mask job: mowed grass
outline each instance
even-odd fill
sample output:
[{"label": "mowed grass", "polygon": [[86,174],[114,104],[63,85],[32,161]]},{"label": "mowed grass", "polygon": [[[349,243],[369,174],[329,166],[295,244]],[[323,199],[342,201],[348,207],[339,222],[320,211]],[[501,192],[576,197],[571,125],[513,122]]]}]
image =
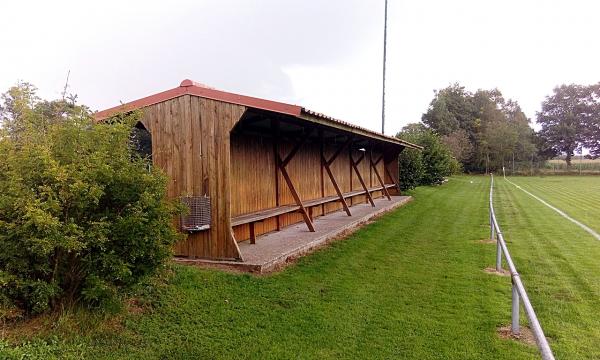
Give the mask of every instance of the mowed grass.
[{"label": "mowed grass", "polygon": [[[262,277],[177,266],[167,286],[152,296],[153,308],[141,314],[129,313],[114,330],[103,326],[67,334],[58,332],[44,337],[49,346],[35,342],[20,350],[42,354],[44,358],[128,359],[469,359],[537,359],[537,348],[514,341],[499,338],[495,329],[510,322],[510,279],[485,273],[482,269],[493,264],[494,244],[482,244],[478,240],[488,237],[488,197],[489,179],[485,177],[459,177],[440,187],[422,187],[413,192],[415,201],[385,216],[342,241],[307,257],[280,273]],[[565,303],[563,309],[556,309],[549,305],[540,307],[540,312],[563,310],[575,321],[582,310],[568,308],[572,303]],[[527,270],[527,250],[519,248],[519,261]],[[543,293],[545,284],[543,280],[538,288],[532,287],[532,298],[537,299],[536,289]],[[561,340],[553,323],[553,336]]]},{"label": "mowed grass", "polygon": [[594,176],[547,176],[545,177],[509,177],[508,179],[554,206],[560,209],[572,217],[600,233],[600,177]]},{"label": "mowed grass", "polygon": [[[495,208],[511,253],[539,318],[557,358],[570,359],[600,359],[600,242],[575,224],[565,219],[554,211],[500,177],[496,177]],[[600,178],[594,177],[511,177],[510,180],[596,230],[600,230],[599,207]]]}]

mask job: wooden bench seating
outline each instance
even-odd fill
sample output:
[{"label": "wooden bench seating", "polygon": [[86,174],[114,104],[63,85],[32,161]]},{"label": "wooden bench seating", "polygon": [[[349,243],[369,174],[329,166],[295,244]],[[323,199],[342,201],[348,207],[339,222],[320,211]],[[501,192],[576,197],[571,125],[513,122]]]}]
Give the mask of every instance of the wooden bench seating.
[{"label": "wooden bench seating", "polygon": [[[246,224],[250,224],[250,237],[251,243],[255,243],[254,227],[254,223],[262,221],[266,219],[281,215],[298,211],[301,207],[297,205],[285,205],[274,208],[271,208],[263,210],[232,217],[231,222],[232,226],[236,226]],[[312,207],[341,200],[337,195],[325,197],[302,202],[303,206],[311,210]],[[357,190],[342,194],[345,199],[366,194],[365,190]],[[369,192],[380,191],[384,187],[378,186],[369,189]],[[385,184],[386,189],[396,187],[396,184]]]},{"label": "wooden bench seating", "polygon": [[241,215],[232,218],[232,226],[236,226],[264,220],[269,218],[288,213],[295,212],[301,208],[297,205],[286,205],[278,207],[264,210]]}]

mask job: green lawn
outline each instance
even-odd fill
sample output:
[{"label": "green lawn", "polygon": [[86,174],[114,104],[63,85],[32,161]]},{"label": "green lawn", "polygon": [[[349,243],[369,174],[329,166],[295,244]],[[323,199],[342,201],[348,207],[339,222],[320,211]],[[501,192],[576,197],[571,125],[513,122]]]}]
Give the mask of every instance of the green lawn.
[{"label": "green lawn", "polygon": [[[59,323],[56,332],[43,336],[44,344],[37,340],[23,348],[0,348],[0,354],[25,352],[41,354],[39,358],[52,357],[98,359],[231,359],[364,359],[538,359],[537,348],[496,336],[496,328],[510,323],[510,279],[484,273],[483,268],[493,266],[495,245],[477,242],[489,235],[487,206],[489,179],[485,177],[458,177],[439,187],[423,187],[414,191],[415,201],[325,249],[302,259],[281,273],[259,277],[177,266],[167,285],[148,296],[154,305],[144,313],[123,315],[117,324],[96,324],[69,332]],[[600,243],[572,224],[503,180],[497,179],[497,211],[512,253],[557,358],[600,358],[600,327],[600,261]]]},{"label": "green lawn", "polygon": [[546,177],[508,177],[511,181],[565,212],[570,216],[590,227],[600,233],[600,177],[592,176],[548,176]]},{"label": "green lawn", "polygon": [[[512,255],[545,331],[558,358],[587,359],[600,359],[600,242],[575,224],[563,218],[556,212],[501,178],[496,177],[495,207]],[[600,200],[600,177],[512,177],[511,181],[564,211],[571,216],[596,230],[600,229],[600,203],[593,204],[594,199]]]}]

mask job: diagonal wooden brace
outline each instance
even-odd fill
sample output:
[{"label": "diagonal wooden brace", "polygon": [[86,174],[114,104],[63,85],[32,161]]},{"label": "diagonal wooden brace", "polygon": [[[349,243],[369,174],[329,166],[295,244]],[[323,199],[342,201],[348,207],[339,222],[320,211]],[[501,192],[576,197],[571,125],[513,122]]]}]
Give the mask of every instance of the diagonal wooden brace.
[{"label": "diagonal wooden brace", "polygon": [[365,153],[362,153],[358,160],[354,161],[351,157],[351,163],[352,167],[357,175],[358,178],[360,183],[363,188],[370,203],[374,208],[376,206],[375,205],[372,197],[370,192],[367,187],[357,166],[360,164],[365,157]]},{"label": "diagonal wooden brace", "polygon": [[279,168],[294,199],[296,203],[300,208],[299,210],[301,213],[307,226],[311,232],[315,232],[314,226],[307,211],[302,202],[293,184],[285,167],[281,166],[281,160]]},{"label": "diagonal wooden brace", "polygon": [[310,131],[305,134],[305,135],[295,146],[285,159],[286,160],[282,160],[280,154],[277,153],[277,165],[296,203],[299,206],[299,210],[302,215],[305,222],[310,232],[315,232],[314,226],[310,217],[300,198],[300,197],[286,169],[286,166],[293,157],[298,151],[302,145],[307,141]]},{"label": "diagonal wooden brace", "polygon": [[330,166],[344,149],[351,143],[352,139],[350,136],[347,141],[333,154],[329,160],[327,160],[322,156],[323,165],[332,183],[340,201],[344,210],[348,216],[352,216],[348,205],[338,184],[330,168]]},{"label": "diagonal wooden brace", "polygon": [[285,159],[282,160],[281,165],[282,167],[286,167],[299,150],[306,142],[312,132],[312,130],[308,130],[304,135],[296,144],[292,149]]},{"label": "diagonal wooden brace", "polygon": [[392,172],[389,169],[388,164],[386,164],[385,163],[384,168],[387,174],[392,180],[396,186],[399,194],[401,195],[401,190],[399,180],[397,177],[393,176]]},{"label": "diagonal wooden brace", "polygon": [[389,200],[391,201],[391,197],[377,169],[376,165],[380,162],[383,157],[383,155],[375,162],[371,161],[371,166],[381,186],[384,193],[388,199]]}]

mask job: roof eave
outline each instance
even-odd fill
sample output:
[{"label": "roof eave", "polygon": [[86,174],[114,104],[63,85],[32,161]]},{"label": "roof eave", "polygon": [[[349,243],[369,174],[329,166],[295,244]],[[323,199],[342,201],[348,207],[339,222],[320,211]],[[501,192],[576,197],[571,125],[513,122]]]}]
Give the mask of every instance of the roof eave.
[{"label": "roof eave", "polygon": [[101,121],[120,113],[126,112],[142,108],[179,97],[185,95],[191,95],[200,97],[244,106],[293,116],[303,120],[321,124],[329,127],[375,139],[396,145],[415,149],[422,150],[421,146],[393,137],[378,133],[368,129],[333,118],[329,116],[306,109],[300,106],[258,98],[217,90],[195,82],[185,79],[178,87],[110,108],[93,114],[96,121]]},{"label": "roof eave", "polygon": [[400,139],[382,134],[354,125],[317,113],[307,110],[303,108],[301,114],[297,117],[301,119],[324,125],[348,132],[379,140],[396,145],[419,150],[423,150],[423,147]]}]

